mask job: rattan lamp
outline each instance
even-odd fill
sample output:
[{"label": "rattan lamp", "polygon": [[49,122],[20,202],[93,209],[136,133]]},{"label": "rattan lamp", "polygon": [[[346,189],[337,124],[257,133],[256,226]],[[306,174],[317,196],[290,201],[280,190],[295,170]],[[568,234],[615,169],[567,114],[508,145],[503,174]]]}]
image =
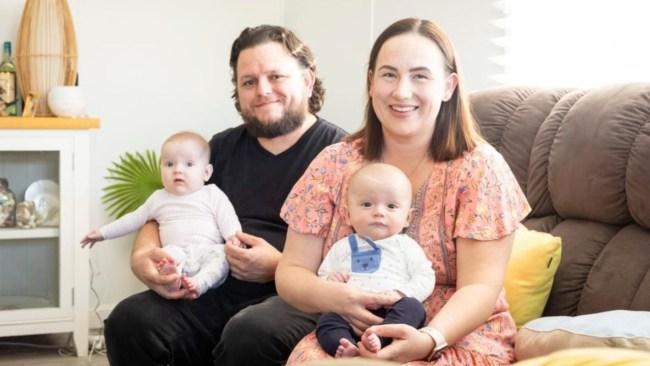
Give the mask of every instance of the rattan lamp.
[{"label": "rattan lamp", "polygon": [[52,115],[47,105],[47,93],[51,87],[61,85],[74,85],[77,72],[77,48],[73,22],[67,0],[26,0],[22,16],[18,34],[16,58],[18,76],[24,98],[29,93],[37,94],[38,99],[37,116],[48,116]]}]

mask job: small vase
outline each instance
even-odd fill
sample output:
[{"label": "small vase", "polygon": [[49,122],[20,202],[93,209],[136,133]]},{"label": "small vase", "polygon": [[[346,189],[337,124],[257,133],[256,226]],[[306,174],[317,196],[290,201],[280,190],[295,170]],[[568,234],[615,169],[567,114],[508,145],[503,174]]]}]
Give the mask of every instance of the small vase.
[{"label": "small vase", "polygon": [[48,105],[51,111],[58,117],[80,117],[84,115],[85,111],[85,99],[83,91],[79,86],[56,86],[51,88],[48,94]]},{"label": "small vase", "polygon": [[0,178],[0,227],[15,227],[16,200],[15,195],[9,188],[8,180],[5,178]]}]

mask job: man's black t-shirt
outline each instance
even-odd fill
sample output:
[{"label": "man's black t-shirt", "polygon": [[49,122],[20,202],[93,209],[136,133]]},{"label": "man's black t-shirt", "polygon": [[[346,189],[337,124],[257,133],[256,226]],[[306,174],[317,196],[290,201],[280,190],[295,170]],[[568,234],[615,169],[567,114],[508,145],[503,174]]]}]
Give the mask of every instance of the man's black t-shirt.
[{"label": "man's black t-shirt", "polygon": [[[287,196],[295,183],[302,175],[310,163],[323,148],[339,141],[345,135],[345,131],[329,122],[319,118],[316,123],[307,130],[293,146],[278,155],[274,155],[262,147],[256,139],[248,134],[244,125],[228,129],[213,136],[210,142],[211,152],[211,160],[214,170],[209,182],[217,185],[228,197],[232,203],[245,233],[261,237],[282,252],[286,235],[287,225],[279,216],[280,210]],[[224,284],[229,290],[248,295],[252,298],[275,293],[274,283],[260,284],[240,281],[230,276]]]}]

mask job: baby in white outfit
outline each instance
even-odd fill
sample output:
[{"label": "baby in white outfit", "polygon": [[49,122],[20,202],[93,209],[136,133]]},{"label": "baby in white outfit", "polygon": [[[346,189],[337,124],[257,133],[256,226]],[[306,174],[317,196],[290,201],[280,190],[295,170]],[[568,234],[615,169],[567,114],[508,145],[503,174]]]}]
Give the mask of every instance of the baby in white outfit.
[{"label": "baby in white outfit", "polygon": [[[431,263],[418,243],[401,231],[408,226],[411,209],[412,194],[411,183],[401,170],[391,165],[380,163],[371,163],[357,170],[349,179],[347,198],[349,223],[356,233],[334,243],[319,267],[318,275],[331,281],[344,282],[361,290],[385,294],[393,300],[392,306],[372,311],[384,319],[383,324],[408,324],[418,329],[425,322],[425,312],[421,302],[431,295],[435,285],[435,274]],[[360,353],[356,344],[359,339],[346,319],[335,313],[325,313],[320,317],[316,330],[316,335],[322,348],[333,357],[356,357]],[[366,330],[360,338],[367,350],[376,352],[391,341]]]},{"label": "baby in white outfit", "polygon": [[177,283],[170,285],[172,290],[176,290],[182,286],[190,290],[190,298],[196,298],[212,287],[217,287],[225,281],[229,270],[224,251],[225,240],[231,240],[236,244],[240,243],[234,234],[242,229],[232,205],[224,193],[213,184],[205,185],[212,173],[213,167],[209,162],[211,149],[205,139],[199,135],[191,132],[180,132],[169,137],[161,147],[161,175],[164,188],[156,191],[136,210],[96,230],[89,232],[81,241],[82,247],[93,246],[95,242],[122,236],[139,229],[148,221],[155,220],[159,225],[159,232],[163,248],[175,261],[162,261],[158,263],[158,270],[164,274],[175,273],[183,274]]}]

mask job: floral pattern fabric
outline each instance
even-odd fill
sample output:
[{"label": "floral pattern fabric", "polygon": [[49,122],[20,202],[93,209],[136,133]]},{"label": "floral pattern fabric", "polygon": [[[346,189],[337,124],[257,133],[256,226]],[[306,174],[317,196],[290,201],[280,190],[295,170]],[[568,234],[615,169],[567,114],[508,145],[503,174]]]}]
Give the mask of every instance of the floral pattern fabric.
[{"label": "floral pattern fabric", "polygon": [[[435,163],[430,177],[416,192],[413,207],[414,211],[407,233],[422,246],[436,273],[436,285],[433,293],[424,303],[428,323],[456,291],[456,237],[480,240],[495,240],[514,232],[518,224],[531,209],[517,182],[504,159],[491,145],[484,144],[452,161]],[[335,144],[323,150],[292,189],[281,211],[281,215],[291,229],[299,233],[316,235],[324,239],[323,257],[337,240],[351,233],[353,229],[346,223],[347,209],[346,193],[348,177],[366,163],[359,152],[360,140]],[[491,365],[508,364],[514,359],[513,342],[516,329],[502,290],[492,315],[484,324],[452,346],[442,351],[439,359],[431,363],[420,361],[412,362],[407,365]],[[293,365],[312,360],[330,357],[320,348],[313,332],[298,343],[286,365]]]}]

